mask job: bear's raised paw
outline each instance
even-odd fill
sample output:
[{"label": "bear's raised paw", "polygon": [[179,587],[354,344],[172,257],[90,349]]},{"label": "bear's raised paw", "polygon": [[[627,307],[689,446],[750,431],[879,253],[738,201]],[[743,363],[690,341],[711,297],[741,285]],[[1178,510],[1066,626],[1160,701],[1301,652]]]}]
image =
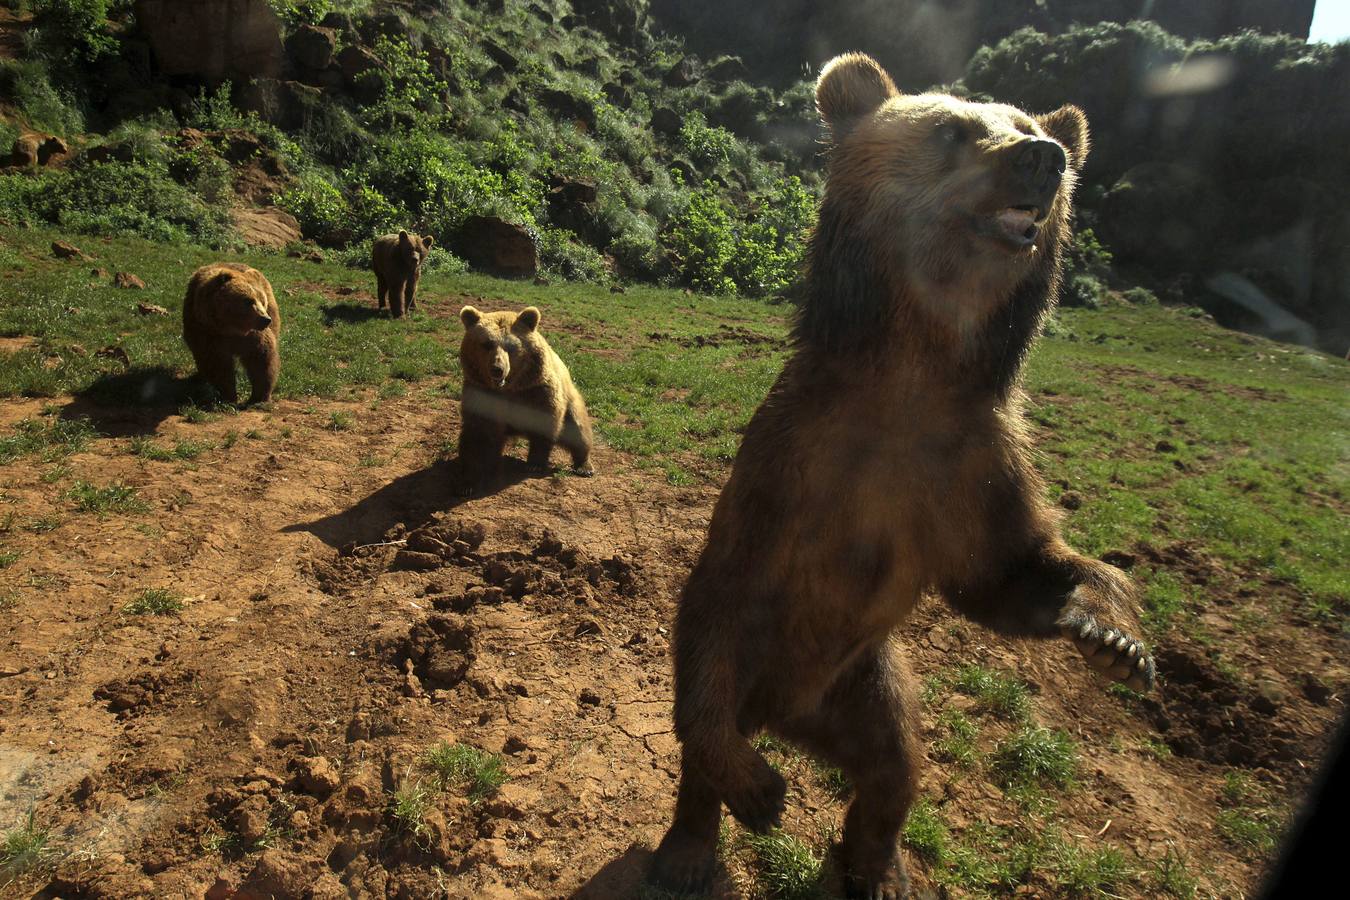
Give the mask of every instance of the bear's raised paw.
[{"label": "bear's raised paw", "polygon": [[1149,691],[1154,686],[1156,671],[1154,660],[1142,642],[1122,630],[1100,625],[1094,617],[1085,616],[1072,623],[1063,625],[1063,632],[1073,643],[1090,666],[1135,691]]}]

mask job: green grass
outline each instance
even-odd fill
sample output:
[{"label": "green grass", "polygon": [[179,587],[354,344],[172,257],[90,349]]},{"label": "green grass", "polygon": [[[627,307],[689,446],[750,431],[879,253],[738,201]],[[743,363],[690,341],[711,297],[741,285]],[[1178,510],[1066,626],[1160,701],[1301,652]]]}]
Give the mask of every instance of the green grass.
[{"label": "green grass", "polygon": [[129,614],[140,615],[168,615],[179,612],[185,607],[181,598],[168,590],[160,588],[142,590],[137,596],[123,607],[123,611]]},{"label": "green grass", "polygon": [[78,479],[64,495],[66,499],[74,500],[76,511],[94,513],[103,516],[114,513],[140,513],[149,511],[149,506],[139,498],[136,489],[118,482],[102,487]]},{"label": "green grass", "polygon": [[1110,846],[1091,849],[1065,842],[1057,843],[1052,853],[1055,881],[1071,897],[1112,898],[1120,896],[1119,889],[1135,877],[1135,868],[1128,863],[1123,853],[1117,848]]},{"label": "green grass", "polygon": [[426,834],[425,816],[434,803],[435,789],[421,780],[413,781],[404,780],[390,795],[389,812],[399,830],[419,838]]},{"label": "green grass", "polygon": [[440,742],[425,754],[423,762],[435,775],[442,786],[463,785],[467,786],[467,795],[471,802],[479,803],[491,797],[510,778],[503,769],[503,758],[498,754],[489,752],[464,744]]},{"label": "green grass", "polygon": [[1077,768],[1077,749],[1071,738],[1061,730],[1052,730],[1033,724],[1027,724],[1018,731],[997,744],[991,758],[992,769],[1005,787],[1051,787],[1063,789],[1074,785]]},{"label": "green grass", "polygon": [[979,762],[979,756],[976,744],[980,728],[959,710],[946,710],[939,717],[937,725],[943,734],[934,742],[935,755],[940,759],[954,764],[961,768],[972,768]]},{"label": "green grass", "polygon": [[1011,721],[1022,721],[1030,714],[1030,701],[1025,685],[1014,677],[972,664],[959,667],[953,680],[953,687],[958,691],[974,698],[977,702],[977,709]]},{"label": "green grass", "polygon": [[50,832],[36,824],[34,811],[30,811],[26,820],[23,824],[5,833],[0,845],[0,877],[7,881],[38,865],[49,852]]},{"label": "green grass", "polygon": [[352,429],[354,422],[353,418],[350,413],[343,411],[335,411],[330,414],[327,426],[330,430],[337,431],[346,431]]},{"label": "green grass", "polygon": [[[87,420],[51,418],[46,420],[29,418],[22,420],[14,426],[13,433],[0,439],[0,464],[7,464],[25,456],[38,455],[43,461],[49,461],[84,450],[91,439],[97,436],[97,432]],[[0,367],[5,359],[5,355],[0,353]]]},{"label": "green grass", "polygon": [[815,900],[826,896],[821,881],[823,858],[797,837],[783,831],[775,831],[764,835],[746,834],[743,840],[752,853],[752,866],[757,884],[765,895],[780,900]]},{"label": "green grass", "polygon": [[130,449],[133,454],[142,458],[158,461],[193,460],[205,452],[214,448],[210,442],[176,439],[171,447],[157,445],[151,438],[140,436],[132,439]]},{"label": "green grass", "polygon": [[20,559],[22,555],[21,551],[0,550],[0,569],[5,569],[12,565]]},{"label": "green grass", "polygon": [[903,829],[902,836],[904,844],[931,865],[939,865],[946,859],[950,837],[948,829],[939,811],[925,798],[915,803],[911,808]]},{"label": "green grass", "polygon": [[1149,874],[1149,882],[1151,887],[1158,895],[1170,897],[1176,900],[1193,900],[1198,896],[1200,889],[1198,881],[1191,872],[1189,862],[1181,852],[1169,845],[1161,858],[1153,862]]}]

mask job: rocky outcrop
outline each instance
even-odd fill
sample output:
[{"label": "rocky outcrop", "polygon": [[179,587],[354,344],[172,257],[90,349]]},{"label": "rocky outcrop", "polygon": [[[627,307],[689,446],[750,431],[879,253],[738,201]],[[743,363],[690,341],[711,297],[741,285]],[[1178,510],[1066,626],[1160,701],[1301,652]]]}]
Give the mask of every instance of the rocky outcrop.
[{"label": "rocky outcrop", "polygon": [[193,76],[210,81],[280,76],[283,66],[281,24],[267,0],[137,0],[135,6],[136,20],[148,39],[158,68],[163,74]]},{"label": "rocky outcrop", "polygon": [[240,236],[246,243],[256,246],[280,249],[302,240],[302,233],[298,221],[288,213],[275,207],[263,208],[240,208],[232,210],[231,214],[233,223]]},{"label": "rocky outcrop", "polygon": [[457,235],[455,251],[476,268],[504,277],[529,277],[536,273],[538,266],[537,249],[532,235],[526,228],[492,216],[471,216],[465,222]]}]

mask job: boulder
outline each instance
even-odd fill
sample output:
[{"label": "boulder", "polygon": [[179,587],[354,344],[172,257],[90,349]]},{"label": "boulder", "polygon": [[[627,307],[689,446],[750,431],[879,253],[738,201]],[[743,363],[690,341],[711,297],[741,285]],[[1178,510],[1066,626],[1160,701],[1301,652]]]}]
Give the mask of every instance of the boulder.
[{"label": "boulder", "polygon": [[263,120],[285,130],[292,130],[303,126],[309,111],[321,100],[322,91],[318,88],[296,81],[267,78],[257,78],[243,86],[237,93],[235,100],[240,109],[257,113]]},{"label": "boulder", "polygon": [[211,81],[280,76],[283,63],[281,24],[268,0],[135,0],[136,22],[148,39],[160,71],[165,74],[195,76]]},{"label": "boulder", "polygon": [[280,249],[302,240],[302,232],[297,220],[287,212],[275,207],[263,208],[240,208],[232,210],[231,214],[234,225],[240,236],[246,243],[256,246]]},{"label": "boulder", "polygon": [[489,58],[506,72],[515,72],[519,65],[517,57],[498,44],[490,40],[484,40],[481,46],[484,52]]},{"label": "boulder", "polygon": [[532,277],[539,267],[537,249],[531,232],[524,227],[490,216],[470,216],[458,233],[456,252],[476,268],[507,277]]},{"label": "boulder", "polygon": [[683,125],[683,119],[679,114],[669,107],[659,107],[652,111],[651,126],[655,132],[668,136],[678,135]]},{"label": "boulder", "polygon": [[539,97],[542,103],[561,117],[579,123],[588,131],[593,131],[596,126],[596,114],[594,106],[589,100],[574,95],[562,90],[548,89],[540,92]]},{"label": "boulder", "polygon": [[692,57],[686,56],[681,59],[666,72],[663,80],[666,85],[674,87],[685,87],[697,83],[701,77],[697,63]]},{"label": "boulder", "polygon": [[334,59],[337,45],[337,34],[334,29],[306,24],[297,29],[286,41],[286,48],[292,60],[303,68],[316,71],[326,69]]}]

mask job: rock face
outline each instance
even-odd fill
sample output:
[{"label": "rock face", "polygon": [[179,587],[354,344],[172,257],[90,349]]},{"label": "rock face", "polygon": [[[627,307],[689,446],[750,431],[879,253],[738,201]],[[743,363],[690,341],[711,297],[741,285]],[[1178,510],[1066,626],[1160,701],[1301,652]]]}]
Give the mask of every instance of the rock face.
[{"label": "rock face", "polygon": [[535,275],[538,265],[537,251],[533,238],[527,229],[496,217],[472,216],[467,219],[459,233],[456,251],[474,267],[506,277],[527,277]]},{"label": "rock face", "polygon": [[296,64],[309,70],[322,70],[327,68],[334,58],[337,45],[336,30],[306,24],[297,29],[287,40],[286,47]]},{"label": "rock face", "polygon": [[302,239],[302,232],[296,219],[288,213],[275,207],[266,207],[261,209],[239,208],[231,211],[233,223],[243,240],[251,245],[274,248],[283,248]]},{"label": "rock face", "polygon": [[212,81],[280,76],[283,64],[281,25],[267,0],[137,0],[135,7],[136,20],[148,39],[160,71],[170,75],[191,75]]}]

